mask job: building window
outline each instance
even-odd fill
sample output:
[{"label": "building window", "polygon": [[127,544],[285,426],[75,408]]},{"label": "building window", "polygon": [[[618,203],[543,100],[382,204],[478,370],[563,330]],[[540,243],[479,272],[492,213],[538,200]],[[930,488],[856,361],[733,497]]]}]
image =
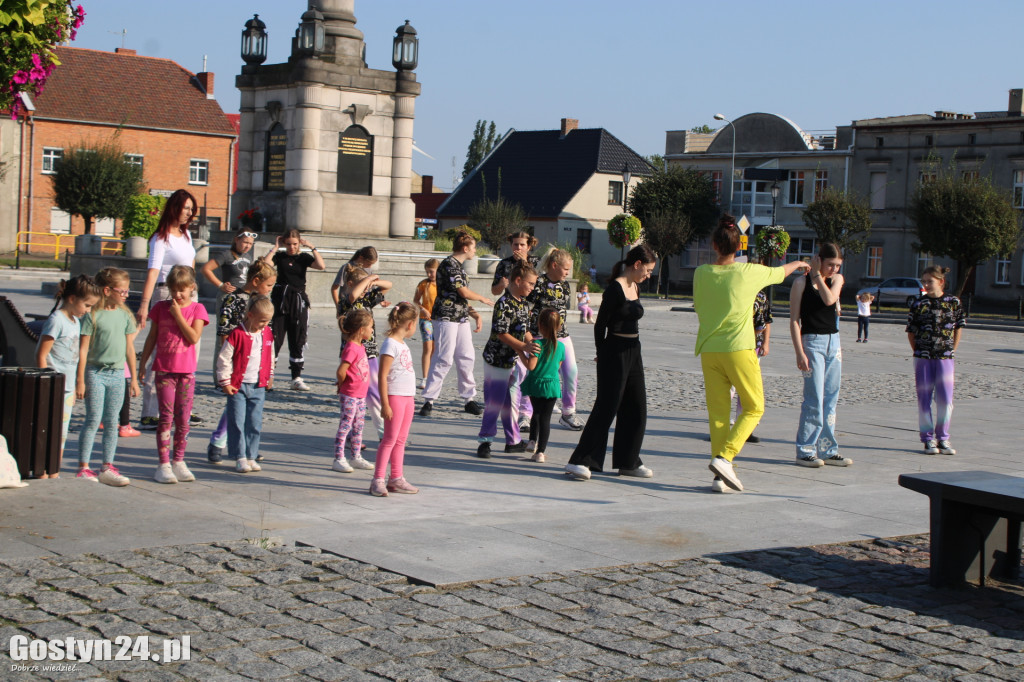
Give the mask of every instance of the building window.
[{"label": "building window", "polygon": [[925,146],[930,147],[934,146],[933,145],[933,136],[931,135],[926,135],[925,138]]},{"label": "building window", "polygon": [[995,262],[995,284],[1004,285],[1008,285],[1010,282],[1010,263],[1011,265],[1010,255],[1006,255],[998,258]]},{"label": "building window", "polygon": [[70,234],[71,230],[71,224],[72,216],[58,208],[51,208],[50,232],[54,234]]},{"label": "building window", "polygon": [[189,184],[195,184],[204,185],[208,184],[208,171],[209,161],[193,159],[190,161],[189,174]]},{"label": "building window", "polygon": [[705,238],[687,247],[681,257],[682,265],[684,267],[696,268],[700,265],[713,263],[718,257],[714,252],[710,238]]},{"label": "building window", "polygon": [[882,261],[883,247],[879,246],[868,246],[866,277],[871,278],[882,278]]},{"label": "building window", "polygon": [[112,218],[94,218],[94,234],[105,237],[113,237],[115,233],[115,220]]},{"label": "building window", "polygon": [[976,143],[976,134],[972,133],[968,135],[968,139],[967,144],[970,145],[975,145]]},{"label": "building window", "polygon": [[133,154],[124,154],[125,162],[130,165],[137,166],[141,171],[143,167],[143,155]]},{"label": "building window", "polygon": [[623,201],[623,185],[622,181],[609,181],[608,188],[608,205],[622,205]]},{"label": "building window", "polygon": [[816,255],[815,242],[815,238],[801,238],[793,237],[788,248],[789,259],[806,260],[810,260]]},{"label": "building window", "polygon": [[980,177],[980,171],[976,170],[966,170],[962,172],[962,178],[969,181],[978,180]]},{"label": "building window", "polygon": [[221,217],[207,217],[206,224],[210,232],[216,232],[221,230]]},{"label": "building window", "polygon": [[734,193],[733,202],[735,215],[746,215],[754,225],[771,225],[773,200],[771,194],[771,183],[764,181],[741,180],[734,183]]},{"label": "building window", "polygon": [[884,210],[886,205],[886,198],[887,176],[887,172],[872,172],[870,175],[870,208],[873,210]]},{"label": "building window", "polygon": [[721,171],[711,171],[709,176],[713,187],[716,205],[721,205],[722,190],[724,173]]},{"label": "building window", "polygon": [[804,205],[805,185],[805,171],[789,171],[788,192],[788,199],[787,204],[791,206],[800,206]]},{"label": "building window", "polygon": [[934,170],[928,170],[924,171],[919,171],[919,184],[924,185],[933,182],[938,179],[938,173]]},{"label": "building window", "polygon": [[875,143],[876,147],[876,148],[880,148],[884,147],[884,138],[882,137],[876,137]]},{"label": "building window", "polygon": [[1024,208],[1024,170],[1015,170],[1013,173],[1013,203],[1016,208]]},{"label": "building window", "polygon": [[916,275],[919,279],[923,274],[925,269],[929,267],[933,264],[933,256],[929,253],[918,252],[917,259]]},{"label": "building window", "polygon": [[576,248],[585,253],[591,253],[592,237],[592,228],[577,228],[576,233]]},{"label": "building window", "polygon": [[814,193],[814,200],[820,199],[823,195],[829,184],[829,174],[828,170],[815,170]]},{"label": "building window", "polygon": [[42,164],[42,168],[41,172],[44,174],[54,174],[56,167],[63,155],[63,150],[58,148],[44,148],[43,151]]}]

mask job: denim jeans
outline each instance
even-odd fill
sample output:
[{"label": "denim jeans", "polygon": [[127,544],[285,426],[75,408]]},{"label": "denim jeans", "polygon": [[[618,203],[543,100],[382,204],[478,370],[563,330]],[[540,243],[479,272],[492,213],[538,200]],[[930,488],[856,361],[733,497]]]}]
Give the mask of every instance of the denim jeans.
[{"label": "denim jeans", "polygon": [[230,458],[236,460],[243,458],[254,460],[259,452],[265,394],[265,388],[252,383],[242,383],[237,393],[228,397],[227,413],[228,435],[228,453]]},{"label": "denim jeans", "polygon": [[839,453],[835,434],[836,408],[841,381],[841,367],[842,357],[839,334],[806,334],[801,337],[804,352],[808,359],[809,369],[804,375],[804,388],[800,419],[796,441],[796,455],[802,458],[816,456],[825,459]]}]

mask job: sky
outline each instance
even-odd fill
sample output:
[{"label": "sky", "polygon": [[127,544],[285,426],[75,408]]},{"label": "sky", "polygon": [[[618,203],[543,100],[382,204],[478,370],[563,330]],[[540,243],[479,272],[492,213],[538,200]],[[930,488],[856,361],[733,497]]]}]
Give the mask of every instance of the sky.
[{"label": "sky", "polygon": [[[356,27],[363,32],[369,67],[391,70],[391,47],[396,28],[408,18],[421,39],[417,77],[423,89],[416,102],[415,143],[425,154],[414,153],[413,170],[435,177],[435,185],[450,191],[459,177],[476,120],[495,121],[498,131],[557,129],[561,118],[577,118],[581,128],[605,128],[640,154],[664,153],[665,132],[706,124],[716,128],[715,112],[733,120],[752,111],[784,115],[806,131],[827,131],[856,119],[947,110],[967,112],[1005,110],[1009,88],[1024,87],[1024,71],[1018,45],[1024,5],[1020,0],[974,0],[971,4],[949,0],[774,1],[608,0],[355,0]],[[87,19],[72,46],[112,51],[123,44],[145,55],[172,59],[195,73],[206,68],[215,73],[215,96],[226,113],[238,112],[239,98],[233,79],[241,70],[240,37],[245,22],[257,12],[268,27],[268,64],[287,61],[292,36],[308,3],[301,0],[177,0],[171,4],[143,0],[81,0]]]}]

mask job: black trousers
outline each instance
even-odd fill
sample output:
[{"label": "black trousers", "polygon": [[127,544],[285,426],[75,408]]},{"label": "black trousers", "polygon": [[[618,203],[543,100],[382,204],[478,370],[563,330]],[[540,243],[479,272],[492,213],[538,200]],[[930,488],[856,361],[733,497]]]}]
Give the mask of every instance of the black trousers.
[{"label": "black trousers", "polygon": [[130,392],[130,378],[126,382],[126,386],[125,395],[119,417],[119,426],[125,426],[130,424],[130,400],[131,399]]},{"label": "black trousers", "polygon": [[307,338],[309,318],[308,302],[305,293],[290,287],[275,286],[271,296],[275,306],[275,312],[271,322],[271,328],[273,333],[276,359],[287,337],[289,352],[289,363],[292,379],[300,378],[304,365],[304,351],[307,344]]},{"label": "black trousers", "polygon": [[593,471],[602,472],[607,448],[607,440],[614,419],[616,421],[612,452],[613,469],[634,469],[641,466],[640,452],[646,427],[647,411],[645,379],[639,339],[609,335],[598,355],[597,366],[597,393],[595,403],[579,441],[569,463],[586,466]]},{"label": "black trousers", "polygon": [[870,320],[870,316],[862,316],[858,315],[858,333],[858,339],[862,338],[867,339]]},{"label": "black trousers", "polygon": [[529,396],[533,410],[530,423],[529,439],[537,443],[537,453],[545,453],[549,439],[551,418],[554,406],[557,398],[544,398]]}]

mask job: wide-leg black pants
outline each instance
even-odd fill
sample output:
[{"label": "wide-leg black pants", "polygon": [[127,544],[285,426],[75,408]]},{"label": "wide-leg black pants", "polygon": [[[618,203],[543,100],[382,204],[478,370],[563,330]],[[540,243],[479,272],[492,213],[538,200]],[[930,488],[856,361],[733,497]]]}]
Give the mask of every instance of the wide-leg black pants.
[{"label": "wide-leg black pants", "polygon": [[593,471],[602,472],[607,448],[607,440],[614,419],[615,425],[612,453],[613,469],[635,469],[641,466],[640,452],[646,427],[647,409],[645,379],[639,339],[609,335],[598,355],[597,366],[597,394],[594,406],[569,463],[586,466]]}]

